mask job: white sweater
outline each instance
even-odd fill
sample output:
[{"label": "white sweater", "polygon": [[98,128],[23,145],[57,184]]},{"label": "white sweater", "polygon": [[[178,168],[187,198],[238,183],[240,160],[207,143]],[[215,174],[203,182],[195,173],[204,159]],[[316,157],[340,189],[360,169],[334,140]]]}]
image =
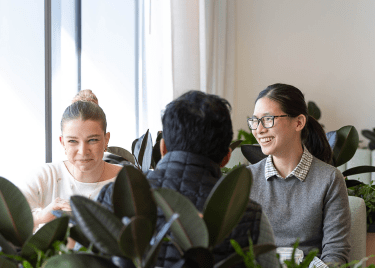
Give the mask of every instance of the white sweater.
[{"label": "white sweater", "polygon": [[42,210],[58,197],[62,199],[69,200],[72,195],[82,195],[88,198],[93,199],[97,196],[103,186],[110,182],[114,181],[116,177],[109,180],[103,181],[96,183],[85,183],[75,180],[68,170],[63,162],[59,162],[55,163],[47,163],[42,166],[30,180],[29,179],[25,185],[20,186],[21,190],[25,196],[33,213]]}]

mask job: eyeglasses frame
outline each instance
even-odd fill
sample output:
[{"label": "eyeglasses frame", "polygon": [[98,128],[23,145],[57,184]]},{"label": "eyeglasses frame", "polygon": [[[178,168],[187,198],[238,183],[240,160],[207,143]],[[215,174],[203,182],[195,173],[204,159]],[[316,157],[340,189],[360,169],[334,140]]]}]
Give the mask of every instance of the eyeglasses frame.
[{"label": "eyeglasses frame", "polygon": [[[256,118],[249,118],[247,119],[248,127],[252,130],[256,130],[259,126],[259,122],[261,123],[263,127],[268,129],[273,127],[274,125],[274,119],[280,117],[289,117],[289,115],[282,115],[276,116],[266,115],[258,119]],[[262,120],[265,117],[271,117],[272,119],[272,126],[268,127],[265,127]],[[257,119],[258,123],[257,127],[255,129],[251,128],[249,121],[249,119],[253,119],[251,120]]]}]

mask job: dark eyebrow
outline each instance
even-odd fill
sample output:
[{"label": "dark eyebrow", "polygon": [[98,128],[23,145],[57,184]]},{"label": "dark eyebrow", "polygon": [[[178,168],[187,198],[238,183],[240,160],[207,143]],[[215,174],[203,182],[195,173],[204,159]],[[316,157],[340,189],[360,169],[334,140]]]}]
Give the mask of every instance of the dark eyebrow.
[{"label": "dark eyebrow", "polygon": [[94,134],[87,137],[88,138],[98,137],[102,136],[98,134]]},{"label": "dark eyebrow", "polygon": [[[98,137],[102,136],[98,134],[94,134],[87,137],[88,138]],[[66,138],[73,139],[77,139],[77,137],[73,136],[66,136]]]},{"label": "dark eyebrow", "polygon": [[262,114],[262,116],[260,117],[259,118],[257,116],[253,115],[252,117],[258,118],[259,119],[260,118],[266,116],[271,116],[271,114],[267,112],[267,113]]}]

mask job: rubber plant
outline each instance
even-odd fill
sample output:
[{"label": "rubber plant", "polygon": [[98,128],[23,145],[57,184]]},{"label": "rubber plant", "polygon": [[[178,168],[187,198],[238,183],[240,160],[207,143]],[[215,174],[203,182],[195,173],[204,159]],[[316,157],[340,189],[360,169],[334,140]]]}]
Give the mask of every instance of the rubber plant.
[{"label": "rubber plant", "polygon": [[125,149],[120,147],[114,146],[108,147],[108,152],[116,156],[120,157],[120,159],[112,156],[105,156],[108,158],[108,162],[120,164],[125,161],[129,161],[139,169],[146,173],[148,172],[150,168],[154,169],[161,158],[160,147],[160,141],[162,137],[162,131],[158,131],[156,140],[154,146],[152,143],[152,136],[147,129],[146,133],[139,138],[135,139],[132,144],[132,151],[131,153]]},{"label": "rubber plant", "polygon": [[[232,255],[216,264],[213,261],[212,251],[214,247],[222,242],[231,232],[241,219],[247,207],[251,184],[251,175],[248,169],[243,165],[235,168],[225,176],[220,179],[212,190],[205,203],[202,215],[188,199],[180,194],[169,189],[162,189],[154,190],[154,196],[157,203],[162,210],[167,220],[174,213],[180,214],[180,217],[172,224],[171,229],[173,236],[174,244],[178,246],[180,251],[184,253],[180,261],[173,266],[173,268],[192,267],[206,267],[225,268],[243,262],[242,258],[237,258],[235,251]],[[254,247],[259,255],[269,251],[275,249],[274,245],[255,245]],[[179,206],[182,202],[186,206]],[[206,256],[203,258],[198,258],[197,256]],[[197,262],[202,259],[206,262]]]},{"label": "rubber plant", "polygon": [[[215,267],[220,268],[229,267],[233,261],[229,257],[229,262],[225,260],[218,264],[214,264],[212,252],[213,247],[222,242],[240,220],[246,208],[251,185],[251,176],[249,171],[243,166],[233,169],[229,174],[218,181],[208,198],[203,213],[199,212],[189,199],[174,190],[168,189],[151,189],[145,176],[140,170],[132,166],[125,166],[120,172],[115,182],[112,200],[114,207],[113,213],[93,201],[81,196],[72,196],[71,203],[74,220],[93,246],[98,250],[99,255],[92,255],[93,260],[97,262],[99,267],[104,267],[100,263],[104,259],[111,259],[114,264],[119,267],[140,267],[144,268],[153,267],[161,245],[170,228],[172,234],[169,238],[183,253],[179,262],[175,264],[173,268],[182,267]],[[46,262],[45,267],[63,267],[68,264],[72,267],[80,267],[91,262],[90,254],[75,254],[70,258],[64,255],[51,258]],[[166,223],[156,235],[156,221],[156,209],[158,205],[166,217]],[[257,252],[261,253],[276,248],[272,245],[257,245]]]},{"label": "rubber plant", "polygon": [[32,213],[26,199],[22,193],[13,183],[0,176],[0,245],[1,249],[0,256],[0,267],[41,267],[47,259],[55,255],[60,254],[69,253],[65,246],[67,237],[69,217],[64,216],[47,223],[33,235],[33,228],[34,226]]},{"label": "rubber plant", "polygon": [[170,221],[165,224],[164,228],[155,236],[156,215],[157,207],[152,197],[152,193],[148,182],[143,173],[138,169],[133,166],[126,165],[120,172],[115,180],[112,199],[114,209],[113,213],[96,202],[81,196],[75,196],[71,197],[71,204],[74,222],[76,223],[83,234],[98,251],[98,255],[94,255],[87,254],[82,258],[75,256],[71,258],[63,256],[56,256],[52,258],[46,263],[45,267],[64,267],[69,264],[72,267],[82,267],[81,264],[91,264],[91,256],[94,260],[99,260],[97,267],[108,267],[102,266],[99,262],[103,260],[97,258],[101,256],[111,260],[112,266],[123,267],[152,267],[163,239],[171,224],[179,215],[174,215]]}]

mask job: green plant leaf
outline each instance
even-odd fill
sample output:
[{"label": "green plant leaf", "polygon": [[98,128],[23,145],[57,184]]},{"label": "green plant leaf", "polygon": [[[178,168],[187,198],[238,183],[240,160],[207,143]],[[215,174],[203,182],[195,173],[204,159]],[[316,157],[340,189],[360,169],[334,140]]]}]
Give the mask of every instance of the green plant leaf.
[{"label": "green plant leaf", "polygon": [[108,147],[107,150],[110,153],[115,154],[134,164],[135,164],[134,156],[127,150],[123,148],[114,146],[110,146],[112,147]]},{"label": "green plant leaf", "polygon": [[230,147],[233,152],[238,146],[239,148],[240,144],[244,141],[242,140],[238,140],[233,142],[232,142],[229,147]]},{"label": "green plant leaf", "polygon": [[351,168],[346,170],[342,173],[344,177],[346,177],[352,175],[356,175],[364,173],[373,172],[375,172],[375,166],[356,166],[358,167]]},{"label": "green plant leaf", "polygon": [[219,262],[214,265],[214,268],[226,268],[233,267],[233,266],[244,262],[243,257],[238,254],[235,252],[223,260]]},{"label": "green plant leaf", "polygon": [[253,135],[250,129],[250,132],[248,132],[242,129],[240,129],[239,131],[238,129],[238,134],[237,138],[238,140],[243,139],[243,141],[241,145],[248,144],[256,144],[258,143],[256,139]]},{"label": "green plant leaf", "polygon": [[13,268],[17,268],[19,267],[17,263],[14,261],[7,259],[3,256],[0,256],[0,267]]},{"label": "green plant leaf", "polygon": [[349,161],[354,155],[358,147],[359,139],[358,133],[355,127],[353,126],[348,125],[343,127],[338,130],[337,131],[337,141],[333,149],[333,163],[335,167],[341,166],[342,165]]},{"label": "green plant leaf", "polygon": [[80,228],[79,225],[74,225],[74,226],[70,228],[70,232],[69,237],[70,237],[77,242],[83,246],[87,248],[89,247],[91,242],[90,241],[84,234]]},{"label": "green plant leaf", "polygon": [[211,191],[209,196],[206,201],[204,208],[203,217],[208,229],[210,240],[209,244],[211,248],[220,243],[229,235],[232,230],[240,221],[247,207],[249,200],[250,190],[252,181],[251,172],[243,165],[233,169],[225,176],[224,176],[219,180]]},{"label": "green plant leaf", "polygon": [[150,244],[152,244],[151,248],[148,251],[143,263],[143,268],[150,268],[156,262],[157,256],[159,252],[161,244],[163,241],[164,236],[166,235],[172,224],[179,216],[176,212],[170,218],[163,226],[158,233],[155,238]]},{"label": "green plant leaf", "polygon": [[152,159],[152,150],[153,150],[151,134],[150,135],[149,130],[147,130],[145,134],[138,140],[134,150],[135,152],[135,157],[137,158],[138,164],[142,166],[141,167],[143,172],[147,172],[149,169],[151,165]]},{"label": "green plant leaf", "polygon": [[255,257],[259,257],[257,256],[264,254],[268,252],[276,249],[277,247],[275,245],[271,244],[262,244],[260,245],[255,245],[253,246],[253,250]]},{"label": "green plant leaf", "polygon": [[185,253],[182,258],[179,262],[181,264],[173,266],[173,268],[177,266],[177,267],[192,268],[204,268],[213,267],[214,263],[214,258],[212,254],[207,248],[199,247],[194,247],[196,248],[191,248],[186,252]]},{"label": "green plant leaf", "polygon": [[163,132],[162,131],[158,131],[156,141],[154,142],[160,142],[160,140],[161,140],[163,136],[162,135]]},{"label": "green plant leaf", "polygon": [[207,247],[209,239],[207,228],[203,220],[199,215],[200,213],[188,198],[173,190],[164,188],[153,190],[153,195],[156,202],[163,212],[168,222],[171,216],[175,213],[179,214],[179,218],[173,222],[171,228],[174,238],[179,246],[185,251],[193,247]]},{"label": "green plant leaf", "polygon": [[117,268],[117,266],[113,264],[110,259],[90,254],[64,254],[62,255],[58,255],[50,258],[43,264],[42,268],[67,268],[65,267],[74,268],[80,268],[84,267],[97,268],[102,268],[106,267],[111,268]]},{"label": "green plant leaf", "polygon": [[95,246],[99,250],[105,254],[116,255],[121,256],[122,254],[117,241],[120,236],[122,228],[124,227],[120,219],[118,218],[111,212],[94,201],[82,196],[72,196],[70,200],[72,211],[77,223],[84,234]]},{"label": "green plant leaf", "polygon": [[[17,253],[15,247],[10,243],[0,234],[0,242],[1,252],[6,253],[4,254],[16,255]],[[2,267],[1,264],[0,267]]]},{"label": "green plant leaf", "polygon": [[375,142],[375,132],[370,130],[362,130],[361,132],[363,136],[369,139],[370,141]]},{"label": "green plant leaf", "polygon": [[308,105],[308,114],[317,120],[319,120],[321,116],[321,112],[319,108],[315,103],[316,102],[310,101],[309,100],[307,107]]},{"label": "green plant leaf", "polygon": [[51,248],[55,241],[63,241],[66,235],[68,229],[69,217],[65,216],[57,218],[49,222],[44,225],[32,236],[26,241],[23,247],[20,255],[30,261],[30,263],[35,263],[37,257],[37,253],[35,251],[34,247],[44,252]]},{"label": "green plant leaf", "polygon": [[0,176],[0,220],[1,218],[0,232],[3,236],[6,239],[12,243],[16,246],[21,247],[28,238],[32,235],[33,231],[33,219],[31,211],[28,203],[26,199],[19,189],[12,183],[6,179]]},{"label": "green plant leaf", "polygon": [[156,224],[157,216],[157,208],[152,196],[149,183],[144,174],[139,170],[132,166],[124,166],[117,176],[114,186],[112,199],[114,207],[114,213],[121,219],[124,217],[132,218],[134,216],[146,216],[151,222],[153,230]]},{"label": "green plant leaf", "polygon": [[132,154],[134,157],[135,153],[135,147],[139,139],[135,139],[132,143]]},{"label": "green plant leaf", "polygon": [[152,224],[149,219],[143,216],[133,216],[130,222],[123,230],[120,237],[119,241],[120,247],[123,252],[125,256],[131,259],[136,263],[140,265],[142,261],[142,257],[148,247],[153,234],[153,229]]},{"label": "green plant leaf", "polygon": [[155,169],[158,162],[159,162],[161,158],[160,145],[160,141],[157,141],[154,146],[153,149],[152,153],[152,157],[154,161],[154,167]]}]

